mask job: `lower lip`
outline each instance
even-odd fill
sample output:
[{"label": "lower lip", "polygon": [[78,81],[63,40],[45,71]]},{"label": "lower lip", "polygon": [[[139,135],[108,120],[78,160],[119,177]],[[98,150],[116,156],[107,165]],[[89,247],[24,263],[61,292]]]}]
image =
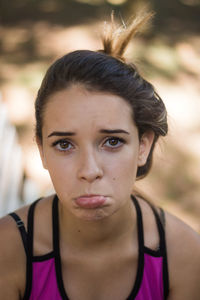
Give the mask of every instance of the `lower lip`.
[{"label": "lower lip", "polygon": [[91,196],[87,197],[87,196],[85,197],[80,197],[75,200],[76,205],[80,206],[78,207],[89,209],[101,207],[106,201],[106,197],[102,196]]}]

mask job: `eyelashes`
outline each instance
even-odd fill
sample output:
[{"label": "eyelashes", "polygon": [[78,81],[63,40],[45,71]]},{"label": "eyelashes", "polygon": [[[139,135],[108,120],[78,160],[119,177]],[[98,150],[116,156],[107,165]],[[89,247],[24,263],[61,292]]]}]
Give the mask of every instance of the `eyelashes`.
[{"label": "eyelashes", "polygon": [[[124,144],[127,142],[122,138],[116,137],[107,137],[103,142],[102,147],[112,151],[113,150],[115,150],[119,148]],[[66,139],[60,139],[52,143],[52,147],[55,147],[58,151],[65,152],[69,152],[75,148],[75,147],[72,142]]]},{"label": "eyelashes", "polygon": [[125,144],[125,140],[121,138],[115,137],[109,137],[111,138],[107,138],[107,139],[104,143],[104,145],[108,146],[106,147],[114,148],[114,149],[119,147],[123,144]]},{"label": "eyelashes", "polygon": [[72,144],[72,143],[65,139],[61,139],[52,143],[52,147],[55,147],[57,150],[62,151],[69,151],[72,147],[73,149]]}]

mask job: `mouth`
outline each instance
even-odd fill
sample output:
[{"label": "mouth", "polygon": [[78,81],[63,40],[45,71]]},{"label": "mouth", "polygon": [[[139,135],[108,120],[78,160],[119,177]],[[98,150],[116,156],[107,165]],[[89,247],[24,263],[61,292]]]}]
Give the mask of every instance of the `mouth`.
[{"label": "mouth", "polygon": [[86,194],[88,195],[82,195],[75,199],[75,202],[78,207],[88,209],[93,209],[102,207],[105,204],[107,197],[102,195]]}]

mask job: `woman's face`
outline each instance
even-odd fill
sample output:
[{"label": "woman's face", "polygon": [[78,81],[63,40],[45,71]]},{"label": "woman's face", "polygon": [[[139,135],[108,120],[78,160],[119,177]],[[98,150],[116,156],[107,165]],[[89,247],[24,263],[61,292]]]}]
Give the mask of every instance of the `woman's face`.
[{"label": "woman's face", "polygon": [[137,127],[134,124],[132,117],[132,112],[131,108],[127,102],[118,96],[102,92],[97,92],[89,91],[78,85],[73,85],[70,88],[57,92],[50,97],[45,109],[43,123],[42,133],[43,137],[42,144],[38,142],[40,152],[44,167],[49,171],[53,184],[62,206],[67,212],[76,217],[88,220],[98,220],[112,215],[120,211],[121,208],[130,204],[130,196],[136,176],[137,168],[145,163],[150,149],[153,138],[153,133],[144,134],[139,143]]}]

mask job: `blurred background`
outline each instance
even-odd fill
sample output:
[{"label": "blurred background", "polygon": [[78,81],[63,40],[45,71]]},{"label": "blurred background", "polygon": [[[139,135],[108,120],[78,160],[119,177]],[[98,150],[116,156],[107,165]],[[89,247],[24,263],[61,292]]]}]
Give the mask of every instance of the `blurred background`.
[{"label": "blurred background", "polygon": [[169,122],[169,132],[168,137],[161,139],[155,149],[153,169],[147,178],[137,182],[137,187],[142,190],[150,199],[182,219],[196,230],[200,232],[200,82],[200,0],[170,0],[166,1],[154,0],[147,1],[143,0],[21,0],[11,1],[1,0],[0,15],[0,122],[0,216],[43,195],[47,195],[53,191],[47,172],[42,167],[34,137],[34,101],[42,79],[47,68],[53,61],[67,52],[78,49],[86,49],[95,50],[101,48],[100,35],[103,29],[104,22],[110,20],[111,11],[115,10],[116,19],[128,21],[140,5],[148,4],[149,9],[154,10],[156,14],[150,26],[133,40],[127,51],[127,57],[137,65],[142,75],[154,85],[167,106]]}]

